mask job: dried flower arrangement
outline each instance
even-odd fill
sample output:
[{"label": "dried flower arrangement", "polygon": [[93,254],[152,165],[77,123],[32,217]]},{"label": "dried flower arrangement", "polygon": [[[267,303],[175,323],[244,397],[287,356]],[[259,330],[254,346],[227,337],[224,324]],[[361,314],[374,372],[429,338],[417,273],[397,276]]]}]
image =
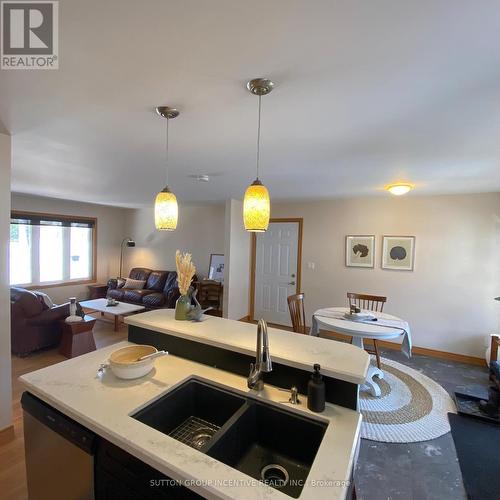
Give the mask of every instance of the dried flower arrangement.
[{"label": "dried flower arrangement", "polygon": [[196,268],[192,262],[190,253],[181,253],[178,249],[176,252],[176,258],[177,278],[179,290],[182,296],[188,293],[191,282],[196,272]]}]

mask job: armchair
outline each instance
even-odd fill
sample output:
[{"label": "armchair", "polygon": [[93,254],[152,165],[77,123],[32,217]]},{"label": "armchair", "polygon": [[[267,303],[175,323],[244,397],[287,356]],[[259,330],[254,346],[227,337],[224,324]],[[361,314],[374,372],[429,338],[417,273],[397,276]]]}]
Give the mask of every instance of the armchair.
[{"label": "armchair", "polygon": [[[45,304],[41,295],[21,288],[11,287],[10,292],[11,314],[11,351],[21,357],[40,349],[58,344],[61,337],[61,327],[60,322],[69,316],[69,303],[50,308]],[[81,307],[77,303],[77,314],[83,315]]]}]

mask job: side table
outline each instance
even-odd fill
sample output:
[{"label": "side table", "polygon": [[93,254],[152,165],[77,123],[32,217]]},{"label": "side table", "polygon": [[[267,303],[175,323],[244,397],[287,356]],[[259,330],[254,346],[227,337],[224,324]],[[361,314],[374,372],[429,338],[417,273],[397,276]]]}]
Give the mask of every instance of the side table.
[{"label": "side table", "polygon": [[92,351],[96,350],[96,346],[93,334],[93,328],[97,319],[85,315],[83,322],[67,323],[65,321],[61,321],[62,338],[60,343],[59,352],[68,358],[72,358]]},{"label": "side table", "polygon": [[100,298],[106,298],[108,287],[106,284],[90,284],[92,285],[88,285],[89,293],[89,298],[90,300]]}]

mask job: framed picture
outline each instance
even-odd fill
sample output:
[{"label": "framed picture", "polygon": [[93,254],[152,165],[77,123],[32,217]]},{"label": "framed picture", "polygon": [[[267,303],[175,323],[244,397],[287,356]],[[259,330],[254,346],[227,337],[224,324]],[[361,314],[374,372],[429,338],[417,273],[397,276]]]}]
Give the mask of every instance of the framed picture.
[{"label": "framed picture", "polygon": [[382,253],[382,268],[385,269],[411,271],[414,269],[415,250],[415,236],[383,236]]},{"label": "framed picture", "polygon": [[224,276],[224,254],[211,254],[210,259],[209,269],[209,273],[208,278],[216,281],[223,282]]},{"label": "framed picture", "polygon": [[355,267],[374,268],[375,236],[371,235],[348,235],[346,238],[346,266],[351,267]]}]

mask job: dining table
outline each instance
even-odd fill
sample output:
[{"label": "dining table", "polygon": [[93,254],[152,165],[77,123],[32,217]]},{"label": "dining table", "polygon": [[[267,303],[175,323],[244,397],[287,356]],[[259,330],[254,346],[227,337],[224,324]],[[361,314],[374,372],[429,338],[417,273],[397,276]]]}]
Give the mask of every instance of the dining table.
[{"label": "dining table", "polygon": [[[379,340],[385,340],[403,337],[401,349],[407,357],[411,357],[412,344],[410,327],[408,322],[396,316],[376,311],[360,311],[372,316],[368,318],[358,318],[350,313],[350,309],[346,307],[329,307],[316,310],[313,314],[310,335],[319,336],[321,330],[331,331],[352,337],[351,344],[364,349],[364,339]],[[373,397],[380,397],[381,393],[380,387],[375,379],[384,379],[384,371],[370,363],[365,384]]]}]

